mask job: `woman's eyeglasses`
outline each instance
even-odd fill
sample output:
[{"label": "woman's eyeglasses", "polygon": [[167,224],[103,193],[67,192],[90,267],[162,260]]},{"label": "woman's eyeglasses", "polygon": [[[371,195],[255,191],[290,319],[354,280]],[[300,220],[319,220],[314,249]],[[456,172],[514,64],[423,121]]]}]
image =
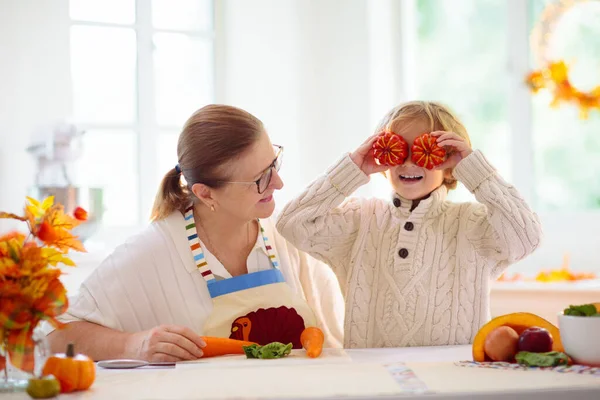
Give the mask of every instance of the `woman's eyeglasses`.
[{"label": "woman's eyeglasses", "polygon": [[273,169],[278,172],[281,166],[283,149],[283,146],[277,145],[273,145],[276,150],[276,156],[272,163],[265,169],[257,180],[252,182],[230,181],[222,181],[223,183],[244,184],[250,184],[254,183],[257,187],[258,193],[261,194],[267,189],[271,181],[272,177]]}]

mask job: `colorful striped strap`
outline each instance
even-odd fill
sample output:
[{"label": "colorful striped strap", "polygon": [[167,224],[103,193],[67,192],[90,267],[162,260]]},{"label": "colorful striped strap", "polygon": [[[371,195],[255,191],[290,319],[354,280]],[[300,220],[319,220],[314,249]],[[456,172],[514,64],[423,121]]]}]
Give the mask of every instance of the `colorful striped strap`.
[{"label": "colorful striped strap", "polygon": [[201,274],[207,282],[214,281],[216,280],[206,261],[205,256],[199,241],[193,214],[193,207],[191,207],[186,210],[184,217],[186,225],[186,231],[189,245],[196,265]]},{"label": "colorful striped strap", "polygon": [[[205,256],[199,241],[193,213],[193,207],[189,207],[186,211],[184,217],[186,225],[186,231],[189,245],[196,265],[201,274],[208,283],[216,282],[216,280],[206,261]],[[258,221],[260,232],[270,261],[273,268],[279,269],[279,263],[275,252],[259,221]]]},{"label": "colorful striped strap", "polygon": [[269,240],[265,233],[264,229],[262,227],[259,221],[259,227],[268,256],[271,263],[274,268],[278,268],[279,267],[279,263],[278,262],[277,257],[272,247],[269,243]]}]

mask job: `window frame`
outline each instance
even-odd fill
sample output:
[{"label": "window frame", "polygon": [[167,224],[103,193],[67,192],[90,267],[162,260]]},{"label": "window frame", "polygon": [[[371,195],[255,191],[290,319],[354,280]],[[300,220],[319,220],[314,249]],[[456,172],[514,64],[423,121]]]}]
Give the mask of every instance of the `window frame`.
[{"label": "window frame", "polygon": [[136,226],[110,227],[103,227],[98,236],[112,238],[115,232],[131,232],[143,227],[148,220],[158,185],[155,178],[162,172],[157,170],[158,160],[158,144],[161,132],[180,131],[181,126],[159,124],[156,118],[154,70],[154,62],[153,58],[154,48],[153,38],[155,33],[174,33],[211,41],[212,47],[211,61],[212,79],[212,99],[214,103],[216,85],[215,0],[210,1],[211,11],[211,26],[209,30],[175,29],[154,28],[152,20],[152,2],[145,0],[135,0],[135,22],[131,24],[87,21],[69,17],[69,32],[73,26],[89,26],[105,28],[117,28],[132,29],[136,35],[135,118],[133,124],[90,123],[83,121],[78,121],[78,127],[83,130],[127,130],[135,133],[137,141],[137,168],[135,172],[137,177],[137,195],[138,213]]}]

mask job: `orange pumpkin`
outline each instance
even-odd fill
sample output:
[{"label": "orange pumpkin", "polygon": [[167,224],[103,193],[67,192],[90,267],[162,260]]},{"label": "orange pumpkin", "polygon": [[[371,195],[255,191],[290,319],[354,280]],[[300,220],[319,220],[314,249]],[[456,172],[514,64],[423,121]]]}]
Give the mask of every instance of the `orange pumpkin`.
[{"label": "orange pumpkin", "polygon": [[474,339],[472,347],[473,360],[478,362],[491,361],[487,356],[484,349],[485,345],[485,341],[488,334],[495,329],[501,326],[508,326],[515,330],[519,335],[528,328],[535,326],[543,328],[549,331],[553,338],[553,345],[552,350],[557,351],[564,352],[558,328],[546,320],[532,313],[520,312],[503,315],[495,318],[480,328]]},{"label": "orange pumpkin", "polygon": [[423,133],[415,139],[411,149],[412,154],[411,158],[414,163],[419,166],[431,170],[435,167],[442,164],[446,159],[446,150],[442,147],[438,146],[436,137],[432,136],[428,133]]},{"label": "orange pumpkin", "polygon": [[43,375],[53,374],[60,383],[61,393],[67,393],[78,390],[86,390],[91,386],[95,379],[95,365],[93,360],[86,356],[81,354],[75,354],[74,346],[71,342],[67,347],[66,353],[62,354],[56,354],[48,358],[43,369]]},{"label": "orange pumpkin", "polygon": [[372,146],[373,155],[375,162],[379,165],[393,166],[403,164],[408,156],[408,145],[404,139],[404,138],[390,131],[382,132]]}]

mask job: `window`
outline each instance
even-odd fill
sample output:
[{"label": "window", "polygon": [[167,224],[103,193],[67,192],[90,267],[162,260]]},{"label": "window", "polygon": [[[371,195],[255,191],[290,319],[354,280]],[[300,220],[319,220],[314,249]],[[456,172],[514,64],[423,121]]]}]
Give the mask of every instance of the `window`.
[{"label": "window", "polygon": [[[404,70],[403,85],[411,88],[404,97],[441,101],[450,106],[465,123],[475,147],[481,149],[505,178],[516,186],[541,217],[544,230],[542,248],[512,268],[529,275],[544,268],[559,268],[564,255],[570,253],[572,269],[587,271],[598,269],[594,257],[600,236],[593,227],[600,223],[600,181],[597,172],[600,168],[600,113],[592,111],[587,120],[580,119],[576,108],[568,105],[550,108],[551,97],[545,91],[534,95],[523,85],[527,72],[540,67],[538,48],[529,41],[545,6],[559,3],[553,0],[533,0],[508,2],[504,0],[407,0],[400,9],[399,21],[415,21],[414,26],[399,23],[397,28],[404,41],[398,51],[405,60],[414,60],[414,67]],[[600,2],[578,2],[558,20],[553,35],[548,36],[547,57],[564,59],[572,65],[570,79],[579,88],[587,91],[600,84]],[[458,201],[474,199],[460,184],[458,190],[451,193],[450,198]],[[376,194],[387,195],[387,186]]]},{"label": "window", "polygon": [[[532,123],[533,146],[535,150],[535,191],[540,210],[548,211],[561,210],[600,210],[600,179],[597,172],[600,168],[600,116],[598,112],[591,112],[587,120],[579,119],[577,107],[565,105],[555,109],[548,107],[551,99],[547,92],[533,97],[532,101],[533,113]],[[539,68],[539,58],[564,59],[572,65],[569,78],[575,86],[581,90],[590,91],[600,83],[600,2],[580,3],[568,10],[555,26],[553,35],[548,38],[545,48],[534,43],[532,50],[532,68]],[[552,2],[548,0],[530,0],[530,25],[532,30],[546,6]]]},{"label": "window", "polygon": [[70,15],[72,22],[70,30],[73,115],[75,122],[86,132],[83,139],[84,153],[78,165],[77,184],[103,188],[103,198],[105,210],[103,224],[107,228],[136,226],[147,220],[158,184],[166,172],[176,164],[176,142],[181,126],[194,110],[214,101],[214,72],[213,1],[206,0],[70,0]]},{"label": "window", "polygon": [[[530,35],[546,6],[555,2],[551,0],[530,0],[514,6],[503,0],[478,1],[474,0],[416,0],[418,23],[416,58],[418,67],[416,79],[417,97],[441,101],[449,105],[465,123],[473,141],[488,157],[504,177],[514,182],[539,211],[600,210],[600,180],[596,176],[600,161],[595,155],[600,151],[600,114],[592,112],[587,120],[578,119],[578,109],[566,105],[556,109],[550,108],[550,96],[546,93],[533,95],[523,88],[524,71],[519,71],[518,65],[525,65],[530,69],[537,68],[538,48],[534,45],[529,49]],[[590,90],[599,83],[598,72],[600,68],[600,2],[589,2],[570,9],[558,22],[544,54],[551,58],[563,58],[569,62],[575,61],[572,71],[572,81],[583,89]],[[510,103],[526,104],[532,110],[515,116],[509,112]],[[520,29],[518,21],[523,14],[527,16],[525,29]],[[524,148],[525,157],[514,154],[520,143]],[[527,44],[525,52],[518,50]],[[464,191],[454,197],[464,197]]]},{"label": "window", "polygon": [[[507,2],[503,0],[478,1],[474,0],[423,0],[417,2],[418,21],[417,30],[418,50],[415,55],[419,73],[415,78],[417,97],[421,99],[439,101],[451,108],[465,125],[473,143],[477,145],[504,176],[510,177],[511,173],[509,142],[508,105],[509,91],[506,83],[509,77],[506,67],[507,53]],[[468,192],[460,185],[460,190],[452,194],[456,198],[469,198]]]}]

